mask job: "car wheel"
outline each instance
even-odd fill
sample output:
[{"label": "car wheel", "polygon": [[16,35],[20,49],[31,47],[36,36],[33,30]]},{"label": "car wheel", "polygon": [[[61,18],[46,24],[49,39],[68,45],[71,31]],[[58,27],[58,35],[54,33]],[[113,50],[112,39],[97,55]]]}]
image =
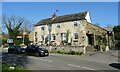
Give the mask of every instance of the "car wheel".
[{"label": "car wheel", "polygon": [[8,54],[10,54],[11,53],[8,49]]},{"label": "car wheel", "polygon": [[36,55],[34,56],[39,57],[39,53],[38,52],[34,54]]}]

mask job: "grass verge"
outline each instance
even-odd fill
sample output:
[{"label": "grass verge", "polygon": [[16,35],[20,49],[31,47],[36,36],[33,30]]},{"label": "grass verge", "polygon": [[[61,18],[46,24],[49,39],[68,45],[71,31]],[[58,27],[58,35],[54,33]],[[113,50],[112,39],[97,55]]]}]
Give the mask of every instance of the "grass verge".
[{"label": "grass verge", "polygon": [[2,72],[32,72],[28,70],[27,70],[24,68],[19,66],[15,66],[10,64],[2,63]]},{"label": "grass verge", "polygon": [[84,55],[84,53],[82,52],[70,51],[61,51],[63,50],[59,51],[61,50],[56,51],[58,50],[54,50],[49,53],[56,53],[61,54],[74,55]]}]

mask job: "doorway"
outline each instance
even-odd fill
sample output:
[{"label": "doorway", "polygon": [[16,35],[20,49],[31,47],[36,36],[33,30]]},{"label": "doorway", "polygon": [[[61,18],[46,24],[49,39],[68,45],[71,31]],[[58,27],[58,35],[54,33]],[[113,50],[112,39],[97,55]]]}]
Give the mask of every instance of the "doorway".
[{"label": "doorway", "polygon": [[94,45],[94,39],[93,34],[87,34],[88,40],[88,44],[90,45]]}]

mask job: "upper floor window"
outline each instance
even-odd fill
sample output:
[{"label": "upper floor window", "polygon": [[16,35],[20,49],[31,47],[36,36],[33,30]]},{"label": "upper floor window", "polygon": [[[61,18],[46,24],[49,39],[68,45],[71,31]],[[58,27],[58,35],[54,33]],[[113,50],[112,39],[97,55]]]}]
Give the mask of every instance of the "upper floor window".
[{"label": "upper floor window", "polygon": [[36,43],[38,39],[37,36],[37,32],[35,32],[35,41]]},{"label": "upper floor window", "polygon": [[41,27],[41,30],[44,30],[44,27]]},{"label": "upper floor window", "polygon": [[60,24],[57,24],[56,27],[59,28],[60,28]]},{"label": "upper floor window", "polygon": [[74,27],[77,27],[78,26],[78,22],[76,21],[74,21]]},{"label": "upper floor window", "polygon": [[44,36],[42,34],[41,36],[41,41],[45,40],[44,39]]},{"label": "upper floor window", "polygon": [[37,32],[35,32],[35,37],[37,37]]},{"label": "upper floor window", "polygon": [[74,39],[78,39],[78,33],[74,33]]}]

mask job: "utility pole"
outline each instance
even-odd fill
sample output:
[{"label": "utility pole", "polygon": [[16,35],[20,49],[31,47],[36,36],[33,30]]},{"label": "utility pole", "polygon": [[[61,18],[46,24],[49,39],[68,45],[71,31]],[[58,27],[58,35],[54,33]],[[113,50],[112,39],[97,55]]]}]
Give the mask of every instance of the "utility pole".
[{"label": "utility pole", "polygon": [[49,44],[50,46],[51,34],[51,27],[49,23]]},{"label": "utility pole", "polygon": [[23,43],[24,45],[24,41],[25,29],[23,29]]}]

